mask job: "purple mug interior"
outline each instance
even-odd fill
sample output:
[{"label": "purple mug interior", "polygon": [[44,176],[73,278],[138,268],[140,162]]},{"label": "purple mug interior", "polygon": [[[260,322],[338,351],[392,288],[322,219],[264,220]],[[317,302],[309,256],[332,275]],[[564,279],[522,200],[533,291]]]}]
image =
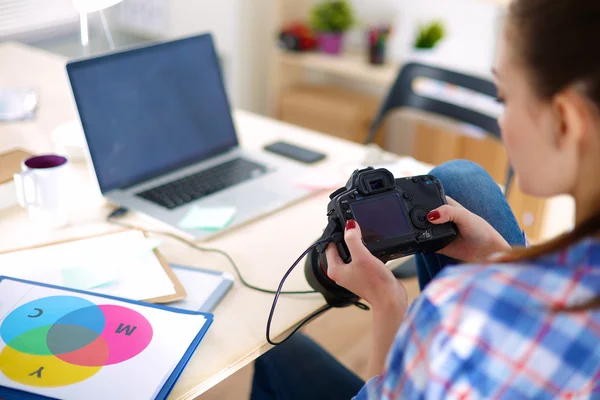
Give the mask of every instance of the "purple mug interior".
[{"label": "purple mug interior", "polygon": [[26,160],[24,164],[31,169],[45,169],[57,167],[63,165],[67,163],[67,159],[65,157],[56,155],[44,155],[32,157]]}]

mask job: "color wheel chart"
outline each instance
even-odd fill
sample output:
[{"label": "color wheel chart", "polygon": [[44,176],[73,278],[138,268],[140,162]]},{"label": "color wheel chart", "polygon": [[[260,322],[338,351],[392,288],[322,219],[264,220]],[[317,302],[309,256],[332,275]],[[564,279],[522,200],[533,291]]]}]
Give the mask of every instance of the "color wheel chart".
[{"label": "color wheel chart", "polygon": [[90,378],[102,369],[134,358],[147,348],[153,337],[153,329],[147,319],[138,312],[123,306],[111,305],[97,305],[85,299],[73,296],[51,296],[37,299],[16,308],[7,315],[0,327],[0,336],[6,345],[0,353],[0,370],[8,379],[21,384],[42,388],[61,387],[75,384]]}]

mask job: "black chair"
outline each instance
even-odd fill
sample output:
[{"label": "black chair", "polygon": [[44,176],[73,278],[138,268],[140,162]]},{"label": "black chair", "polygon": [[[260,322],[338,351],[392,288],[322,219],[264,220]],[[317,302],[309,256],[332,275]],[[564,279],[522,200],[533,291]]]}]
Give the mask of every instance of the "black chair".
[{"label": "black chair", "polygon": [[[488,133],[494,138],[501,140],[500,128],[495,117],[484,114],[472,109],[465,108],[459,105],[428,97],[423,96],[413,91],[413,81],[417,78],[426,78],[451,84],[492,97],[497,97],[497,91],[493,82],[485,79],[418,63],[409,63],[402,68],[395,82],[391,88],[377,116],[371,125],[365,144],[371,144],[374,140],[382,123],[389,112],[394,109],[403,108],[415,109],[454,120],[459,123],[465,123],[475,126]],[[392,271],[397,278],[408,278],[416,275],[416,265],[413,257]],[[504,194],[508,195],[514,176],[513,169],[509,166],[506,180]]]},{"label": "black chair", "polygon": [[[371,125],[365,144],[369,144],[373,142],[380,126],[389,112],[394,109],[401,108],[410,108],[449,118],[459,123],[466,123],[477,127],[488,133],[496,139],[501,140],[501,133],[496,118],[462,106],[423,96],[413,91],[413,81],[417,78],[426,78],[451,84],[495,98],[497,94],[495,85],[489,80],[431,66],[415,63],[405,64],[401,70],[395,82],[391,88],[377,116]],[[513,169],[509,166],[506,179],[504,193],[508,195],[513,179],[514,174]]]}]

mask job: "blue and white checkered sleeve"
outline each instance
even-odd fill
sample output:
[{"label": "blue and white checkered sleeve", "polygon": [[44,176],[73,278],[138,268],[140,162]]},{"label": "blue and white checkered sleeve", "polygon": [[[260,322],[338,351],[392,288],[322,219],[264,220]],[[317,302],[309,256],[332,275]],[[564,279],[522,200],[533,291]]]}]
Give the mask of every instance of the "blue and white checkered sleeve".
[{"label": "blue and white checkered sleeve", "polygon": [[355,399],[359,400],[421,398],[427,389],[427,357],[423,357],[429,352],[427,347],[429,338],[439,325],[440,315],[435,305],[431,303],[427,297],[421,296],[412,304],[388,354],[385,371],[367,382]]}]

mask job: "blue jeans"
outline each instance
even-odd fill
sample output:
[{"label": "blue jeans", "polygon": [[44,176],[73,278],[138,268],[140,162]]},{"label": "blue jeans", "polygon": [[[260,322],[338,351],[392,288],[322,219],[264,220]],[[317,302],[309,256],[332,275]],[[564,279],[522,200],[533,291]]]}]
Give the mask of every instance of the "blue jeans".
[{"label": "blue jeans", "polygon": [[[524,246],[526,241],[524,234],[520,229],[511,209],[499,187],[484,169],[472,162],[464,160],[455,160],[443,164],[433,169],[431,173],[441,181],[447,196],[451,197],[467,209],[485,220],[498,231],[511,246]],[[460,262],[444,255],[434,254],[416,256],[417,270],[421,290],[423,290],[427,285],[445,266],[460,263]]]},{"label": "blue jeans", "polygon": [[[360,378],[347,369],[313,341],[301,334],[297,334],[285,343],[274,348],[256,360],[252,389],[251,400],[283,399],[288,400],[304,399],[325,400],[349,399],[356,395],[364,384]],[[524,236],[504,196],[498,186],[484,169],[471,162],[463,160],[456,160],[444,164],[434,169],[431,173],[440,179],[447,195],[453,198],[469,210],[485,219],[512,245],[525,245]],[[419,283],[422,290],[446,265],[459,263],[455,260],[441,255],[416,255]]]}]

